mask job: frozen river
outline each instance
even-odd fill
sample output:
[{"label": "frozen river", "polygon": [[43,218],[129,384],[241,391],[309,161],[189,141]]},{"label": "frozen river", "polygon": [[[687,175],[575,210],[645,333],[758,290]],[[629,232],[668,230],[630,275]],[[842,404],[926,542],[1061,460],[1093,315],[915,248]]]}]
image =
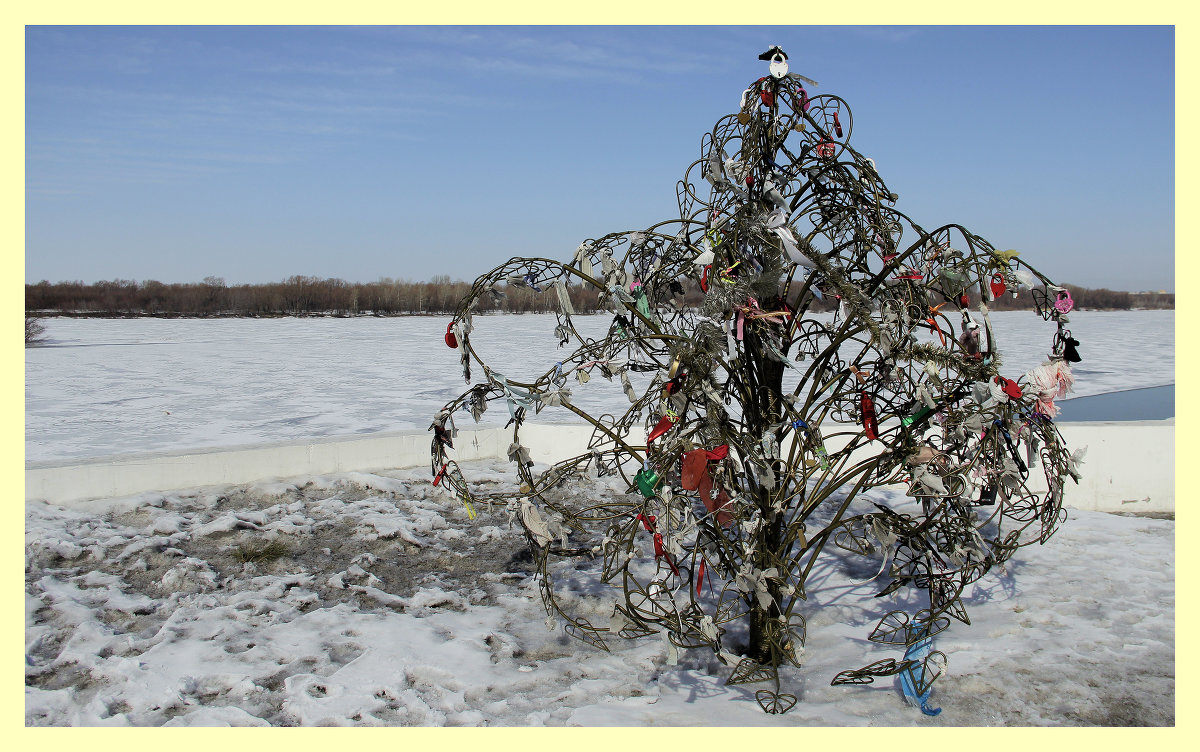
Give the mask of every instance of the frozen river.
[{"label": "frozen river", "polygon": [[[168,319],[48,319],[46,345],[26,350],[25,374],[26,462],[49,461],[96,456],[292,440],[321,436],[426,430],[436,409],[465,390],[456,353],[442,342],[448,317],[394,318]],[[1077,397],[1174,383],[1174,311],[1089,312],[1072,312],[1070,325],[1084,360],[1075,366]],[[567,353],[556,348],[553,315],[478,316],[472,341],[494,369],[519,380],[540,376]],[[991,314],[1008,376],[1015,377],[1044,360],[1055,327],[1027,311]],[[592,413],[623,409],[628,405],[617,381],[594,378],[584,386],[573,384],[573,402]],[[611,320],[610,316],[575,316],[576,326],[586,334],[600,334]],[[548,408],[534,419],[545,422],[574,422],[579,419],[562,408]],[[492,409],[484,417],[485,425],[501,425],[508,416],[503,409]]]}]

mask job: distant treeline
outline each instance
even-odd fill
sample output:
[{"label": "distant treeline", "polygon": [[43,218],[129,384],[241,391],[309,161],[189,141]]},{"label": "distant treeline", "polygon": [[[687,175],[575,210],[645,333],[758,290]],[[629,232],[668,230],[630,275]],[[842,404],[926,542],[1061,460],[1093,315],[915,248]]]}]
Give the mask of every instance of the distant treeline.
[{"label": "distant treeline", "polygon": [[[385,278],[370,284],[295,275],[279,283],[226,285],[223,279],[210,277],[199,283],[162,283],[157,281],[113,280],[88,284],[80,281],[26,284],[26,310],[41,316],[64,315],[68,316],[253,317],[323,315],[347,316],[364,315],[445,314],[455,312],[472,284],[441,276],[424,283]],[[1065,285],[1078,308],[1095,310],[1174,309],[1174,293],[1136,293]],[[501,311],[515,313],[557,311],[558,297],[553,291],[538,292],[529,288],[508,286],[504,297],[481,296],[477,310],[482,313]],[[569,298],[578,313],[595,312],[599,293],[590,287],[571,286]],[[1007,293],[988,305],[993,310],[1032,309],[1033,299],[1029,291],[1022,291],[1017,298]],[[698,305],[704,295],[695,283],[689,281],[684,298],[685,305]],[[829,297],[810,306],[815,311],[831,311],[838,302]],[[978,293],[971,294],[972,305],[979,303]]]},{"label": "distant treeline", "polygon": [[[162,283],[157,281],[113,280],[87,284],[79,281],[26,285],[26,309],[44,315],[163,316],[220,316],[251,317],[322,315],[348,316],[365,315],[443,314],[455,312],[473,285],[441,276],[424,283],[386,278],[370,283],[352,283],[341,279],[294,276],[278,283],[226,285],[223,279],[210,277],[199,283]],[[553,292],[539,292],[529,288],[507,287],[503,298],[480,297],[478,312],[504,311],[518,313],[558,310],[558,296]],[[569,296],[576,311],[585,313],[595,310],[598,292],[572,285]]]},{"label": "distant treeline", "polygon": [[[1163,292],[1132,292],[1111,290],[1106,288],[1088,288],[1070,284],[1062,284],[1068,290],[1077,309],[1094,310],[1172,309],[1175,307],[1175,294]],[[989,310],[1024,310],[1034,308],[1033,296],[1029,290],[1021,290],[1016,298],[1009,292],[988,303]],[[978,304],[980,295],[976,292],[971,294],[972,305]]]}]

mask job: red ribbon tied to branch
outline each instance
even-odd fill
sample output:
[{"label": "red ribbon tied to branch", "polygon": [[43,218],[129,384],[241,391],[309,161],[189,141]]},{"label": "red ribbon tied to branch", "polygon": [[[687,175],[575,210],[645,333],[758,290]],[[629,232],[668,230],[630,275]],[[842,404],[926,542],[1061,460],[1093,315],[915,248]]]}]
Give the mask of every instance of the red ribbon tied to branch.
[{"label": "red ribbon tied to branch", "polygon": [[873,402],[865,390],[860,393],[860,404],[865,432],[869,440],[874,440],[878,439],[878,424]]},{"label": "red ribbon tied to branch", "polygon": [[698,491],[701,499],[709,513],[714,515],[717,523],[723,527],[727,527],[732,523],[733,515],[725,509],[731,500],[723,488],[719,488],[715,500],[712,495],[712,480],[708,470],[708,462],[724,459],[728,455],[729,445],[721,445],[712,450],[698,449],[682,453],[681,485],[684,490]]},{"label": "red ribbon tied to branch", "polygon": [[649,435],[647,441],[648,444],[652,442],[663,435],[679,420],[679,416],[672,413],[669,413],[660,418],[656,425]]},{"label": "red ribbon tied to branch", "polygon": [[660,558],[664,558],[673,572],[676,576],[680,575],[679,571],[672,558],[666,550],[663,537],[661,533],[655,531],[655,526],[656,516],[638,513],[636,519],[642,523],[647,532],[651,533],[654,547],[656,560]]},{"label": "red ribbon tied to branch", "polygon": [[937,318],[941,309],[946,303],[942,303],[938,305],[930,307],[930,316],[924,320],[929,324],[931,329],[937,333],[943,346],[946,344],[945,336],[939,325]]}]

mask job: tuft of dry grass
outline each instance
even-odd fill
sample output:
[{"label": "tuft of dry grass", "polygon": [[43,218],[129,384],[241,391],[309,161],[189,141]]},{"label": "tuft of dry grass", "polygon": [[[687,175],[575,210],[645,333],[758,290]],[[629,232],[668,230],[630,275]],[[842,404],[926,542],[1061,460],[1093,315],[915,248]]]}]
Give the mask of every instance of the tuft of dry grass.
[{"label": "tuft of dry grass", "polygon": [[286,545],[277,539],[264,543],[256,543],[252,542],[240,544],[234,552],[234,558],[243,563],[263,564],[290,555],[291,551]]}]

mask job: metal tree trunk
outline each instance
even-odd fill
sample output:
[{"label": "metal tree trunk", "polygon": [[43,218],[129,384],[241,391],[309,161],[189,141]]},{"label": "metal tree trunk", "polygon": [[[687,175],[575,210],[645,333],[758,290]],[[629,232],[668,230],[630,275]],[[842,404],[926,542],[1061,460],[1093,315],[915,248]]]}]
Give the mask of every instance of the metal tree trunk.
[{"label": "metal tree trunk", "polygon": [[[757,440],[770,430],[778,435],[777,427],[782,421],[782,397],[783,363],[769,357],[754,327],[747,327],[743,357],[745,381],[745,393],[742,405],[745,422],[751,434],[747,440]],[[759,538],[752,564],[755,570],[764,571],[782,562],[783,517],[774,512],[772,499],[787,481],[782,475],[783,463],[775,460],[771,468],[775,481],[772,487],[756,482],[751,490],[763,524],[758,531]],[[772,664],[772,633],[779,633],[770,626],[778,623],[780,594],[778,581],[768,581],[767,588],[772,602],[764,609],[755,594],[748,595],[750,614],[748,657],[761,664]],[[754,477],[754,473],[748,472],[748,477]]]}]

